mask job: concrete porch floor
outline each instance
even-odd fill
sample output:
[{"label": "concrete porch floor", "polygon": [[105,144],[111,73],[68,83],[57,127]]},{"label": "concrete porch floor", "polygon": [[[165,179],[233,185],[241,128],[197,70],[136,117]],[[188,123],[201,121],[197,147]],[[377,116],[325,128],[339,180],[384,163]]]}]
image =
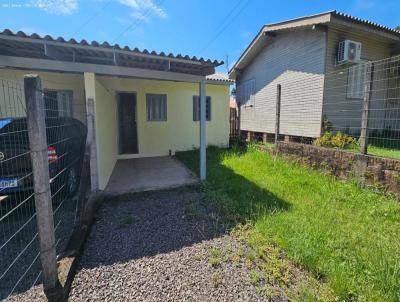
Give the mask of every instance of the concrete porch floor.
[{"label": "concrete porch floor", "polygon": [[112,195],[117,195],[132,192],[146,191],[172,188],[195,183],[198,181],[198,178],[191,173],[184,165],[175,158],[166,156],[167,157],[155,157],[118,160],[114,168],[109,181],[105,189],[105,193]]}]

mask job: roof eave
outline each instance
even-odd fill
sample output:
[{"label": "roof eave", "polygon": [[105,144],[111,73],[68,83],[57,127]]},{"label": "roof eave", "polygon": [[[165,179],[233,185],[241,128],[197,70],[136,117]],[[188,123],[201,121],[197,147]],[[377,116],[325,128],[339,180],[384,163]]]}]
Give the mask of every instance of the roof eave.
[{"label": "roof eave", "polygon": [[[371,22],[340,13],[334,10],[314,15],[284,21],[267,25],[264,25],[239,58],[229,72],[229,78],[235,79],[237,75],[237,71],[246,67],[248,65],[242,63],[251,56],[252,49],[260,43],[260,38],[267,33],[285,30],[290,30],[302,28],[315,25],[321,25],[335,23],[341,23],[347,26],[354,26],[360,29],[368,31],[382,36],[395,41],[400,41],[400,33],[387,27]],[[253,59],[249,59],[248,63]]]}]

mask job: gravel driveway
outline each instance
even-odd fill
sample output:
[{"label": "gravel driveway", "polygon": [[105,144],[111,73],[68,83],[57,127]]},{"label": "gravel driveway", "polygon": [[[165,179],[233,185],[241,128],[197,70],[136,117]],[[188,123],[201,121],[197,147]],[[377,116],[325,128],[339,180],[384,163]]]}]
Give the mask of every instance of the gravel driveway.
[{"label": "gravel driveway", "polygon": [[177,190],[135,194],[122,200],[105,203],[100,209],[85,247],[78,270],[72,285],[69,301],[260,301],[255,288],[250,282],[249,274],[244,265],[236,265],[228,261],[220,261],[220,250],[238,250],[240,243],[217,228],[215,221],[201,202],[199,193],[189,189],[179,189]]}]

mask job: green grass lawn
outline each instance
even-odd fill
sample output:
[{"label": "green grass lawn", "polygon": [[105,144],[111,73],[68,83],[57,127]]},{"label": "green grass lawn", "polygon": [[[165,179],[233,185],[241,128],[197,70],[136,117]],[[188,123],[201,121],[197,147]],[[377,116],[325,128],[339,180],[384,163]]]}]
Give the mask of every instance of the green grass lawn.
[{"label": "green grass lawn", "polygon": [[384,148],[375,146],[373,145],[369,145],[368,148],[368,154],[373,155],[390,158],[396,159],[400,159],[400,150]]},{"label": "green grass lawn", "polygon": [[[337,181],[331,176],[303,167],[279,157],[275,160],[269,155],[250,147],[247,151],[217,149],[209,148],[207,152],[207,180],[202,186],[206,197],[237,216],[240,222],[250,222],[253,226],[254,238],[261,238],[282,248],[290,259],[313,272],[327,282],[341,301],[400,301],[400,205],[398,201],[358,187],[355,183],[345,183]],[[177,157],[198,174],[199,151],[177,153]],[[249,238],[252,245],[262,244],[260,240]]]}]

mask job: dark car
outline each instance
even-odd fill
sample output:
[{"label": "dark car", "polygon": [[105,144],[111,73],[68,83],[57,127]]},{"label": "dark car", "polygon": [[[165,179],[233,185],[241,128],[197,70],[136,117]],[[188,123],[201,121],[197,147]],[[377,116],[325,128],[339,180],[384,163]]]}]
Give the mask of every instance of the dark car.
[{"label": "dark car", "polygon": [[[47,149],[52,196],[63,195],[73,195],[78,189],[82,161],[84,155],[87,130],[86,126],[77,119],[64,117],[53,117],[45,119],[46,127],[47,142],[48,146]],[[21,192],[32,192],[33,188],[33,180],[26,118],[9,118],[5,119],[0,119],[0,196]]]}]

